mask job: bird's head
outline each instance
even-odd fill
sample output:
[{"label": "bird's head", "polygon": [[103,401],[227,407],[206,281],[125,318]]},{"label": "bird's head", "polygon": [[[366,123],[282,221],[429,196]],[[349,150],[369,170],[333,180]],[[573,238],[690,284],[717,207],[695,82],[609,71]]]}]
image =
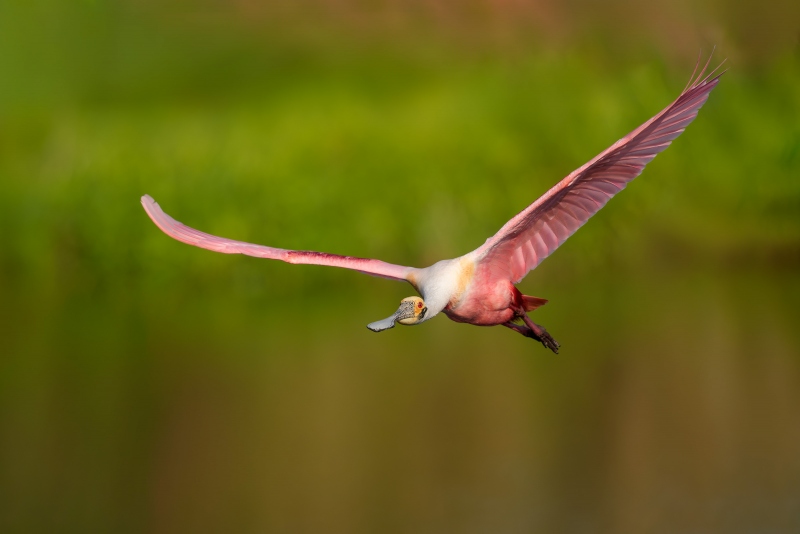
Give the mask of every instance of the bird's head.
[{"label": "bird's head", "polygon": [[426,314],[427,308],[422,298],[415,296],[405,298],[401,301],[400,305],[396,312],[386,319],[371,323],[366,327],[371,330],[377,332],[393,328],[396,322],[405,325],[413,325],[422,321]]}]

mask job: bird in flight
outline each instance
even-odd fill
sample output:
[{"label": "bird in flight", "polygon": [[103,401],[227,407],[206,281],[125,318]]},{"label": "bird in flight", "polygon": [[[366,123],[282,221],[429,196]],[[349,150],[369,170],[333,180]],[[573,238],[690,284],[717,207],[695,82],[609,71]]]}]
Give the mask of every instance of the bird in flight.
[{"label": "bird in flight", "polygon": [[299,264],[312,264],[345,268],[393,280],[409,282],[420,295],[404,298],[396,312],[387,318],[367,325],[370,330],[377,332],[393,328],[395,324],[414,325],[427,321],[443,311],[452,321],[482,326],[502,325],[538,341],[557,354],[560,346],[544,328],[531,320],[526,313],[546,304],[547,300],[522,294],[515,286],[614,196],[641,173],[646,164],[667,147],[693,120],[724,72],[714,75],[718,67],[706,75],[710,57],[698,75],[696,66],[688,84],[678,98],[659,113],[590,161],[564,178],[542,196],[510,220],[480,247],[458,258],[443,260],[425,268],[406,267],[376,260],[318,252],[281,249],[218,237],[191,228],[173,219],[147,194],[140,200],[149,217],[164,233],[177,240],[194,246],[228,254],[241,254]]}]

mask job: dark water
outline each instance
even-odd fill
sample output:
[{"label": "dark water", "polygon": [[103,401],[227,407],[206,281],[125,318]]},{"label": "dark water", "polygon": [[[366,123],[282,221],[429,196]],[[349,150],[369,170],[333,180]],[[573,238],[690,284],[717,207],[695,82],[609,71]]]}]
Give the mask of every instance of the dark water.
[{"label": "dark water", "polygon": [[548,293],[551,303],[534,314],[563,345],[559,356],[505,329],[457,325],[443,317],[422,326],[372,334],[362,325],[392,307],[391,284],[373,279],[375,298],[352,300],[322,295],[312,308],[248,309],[232,299],[169,303],[159,310],[138,302],[75,298],[43,310],[17,293],[3,316],[2,395],[3,521],[5,531],[308,532],[792,532],[800,527],[800,336],[795,317],[800,282],[793,272],[717,272],[670,271],[553,286]]}]

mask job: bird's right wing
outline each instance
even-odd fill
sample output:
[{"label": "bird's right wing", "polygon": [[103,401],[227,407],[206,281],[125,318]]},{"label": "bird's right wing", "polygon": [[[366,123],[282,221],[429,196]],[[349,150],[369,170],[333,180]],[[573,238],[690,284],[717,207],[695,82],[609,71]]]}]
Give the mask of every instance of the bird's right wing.
[{"label": "bird's right wing", "polygon": [[668,147],[694,119],[713,88],[717,85],[721,74],[714,76],[714,71],[705,76],[708,61],[696,78],[693,74],[687,86],[678,98],[662,111],[583,166],[570,174],[524,210],[509,221],[492,237],[472,253],[477,259],[480,268],[490,277],[518,282],[547,257],[617,193],[642,172],[643,168],[659,153]]},{"label": "bird's right wing", "polygon": [[177,221],[165,213],[158,204],[148,195],[143,195],[141,202],[147,214],[164,233],[177,240],[190,245],[226,254],[243,254],[255,257],[279,260],[294,264],[312,264],[345,268],[384,278],[407,282],[409,274],[417,269],[388,263],[379,260],[337,255],[322,252],[289,250],[248,243],[219,237],[196,230]]}]

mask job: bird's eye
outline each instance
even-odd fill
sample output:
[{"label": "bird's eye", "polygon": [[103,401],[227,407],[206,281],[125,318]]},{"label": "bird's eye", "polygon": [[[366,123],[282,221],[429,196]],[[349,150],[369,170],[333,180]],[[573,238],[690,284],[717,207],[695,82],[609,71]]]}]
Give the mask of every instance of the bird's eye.
[{"label": "bird's eye", "polygon": [[421,309],[423,306],[423,301],[422,303],[421,301],[417,303],[417,308]]}]

